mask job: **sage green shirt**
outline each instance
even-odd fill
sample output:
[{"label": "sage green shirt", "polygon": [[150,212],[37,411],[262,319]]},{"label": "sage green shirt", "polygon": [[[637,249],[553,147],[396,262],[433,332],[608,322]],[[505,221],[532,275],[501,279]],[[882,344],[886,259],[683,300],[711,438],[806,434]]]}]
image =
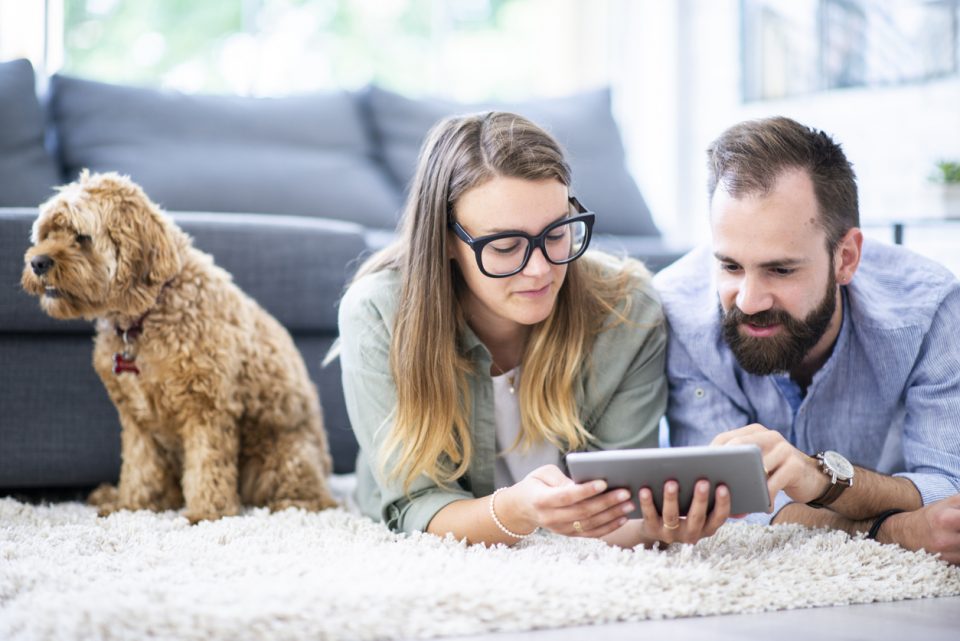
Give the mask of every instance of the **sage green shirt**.
[{"label": "sage green shirt", "polygon": [[[397,391],[389,366],[389,353],[400,287],[400,274],[390,270],[367,275],[352,284],[341,301],[339,313],[340,357],[346,408],[360,447],[356,468],[357,479],[356,500],[363,513],[376,520],[383,520],[393,531],[425,531],[434,514],[453,501],[486,496],[494,491],[495,445],[496,434],[489,351],[468,327],[463,342],[465,352],[476,365],[476,374],[470,378],[473,407],[471,425],[474,454],[467,473],[454,488],[439,486],[425,476],[417,478],[405,495],[401,481],[391,482],[377,466],[379,450],[392,426]],[[667,333],[660,303],[648,277],[637,277],[631,289],[630,323],[620,323],[602,332],[594,342],[591,358],[579,381],[580,417],[586,429],[595,437],[590,449],[616,449],[657,446],[658,425],[667,403],[667,385],[664,373]],[[617,259],[592,252],[588,259],[609,262],[611,270],[616,269]]]}]

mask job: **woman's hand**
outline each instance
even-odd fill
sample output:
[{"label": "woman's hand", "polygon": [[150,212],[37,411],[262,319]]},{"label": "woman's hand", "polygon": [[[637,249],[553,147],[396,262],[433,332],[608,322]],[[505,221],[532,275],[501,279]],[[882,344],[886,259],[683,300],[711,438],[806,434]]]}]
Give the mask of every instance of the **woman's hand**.
[{"label": "woman's hand", "polygon": [[714,509],[708,513],[710,482],[705,480],[700,480],[696,483],[691,505],[685,517],[679,517],[679,484],[673,480],[665,482],[662,515],[657,513],[650,488],[642,488],[639,492],[640,507],[643,518],[640,524],[640,536],[648,545],[657,540],[667,544],[676,542],[693,543],[712,535],[723,525],[730,516],[730,494],[726,485],[718,485],[715,491]]},{"label": "woman's hand", "polygon": [[594,481],[578,484],[568,478],[556,465],[548,465],[535,469],[521,481],[499,494],[495,506],[498,516],[510,530],[526,533],[540,527],[569,536],[601,537],[616,530],[626,523],[626,514],[634,510],[634,506],[630,501],[630,492],[621,489],[608,492],[605,481]]}]

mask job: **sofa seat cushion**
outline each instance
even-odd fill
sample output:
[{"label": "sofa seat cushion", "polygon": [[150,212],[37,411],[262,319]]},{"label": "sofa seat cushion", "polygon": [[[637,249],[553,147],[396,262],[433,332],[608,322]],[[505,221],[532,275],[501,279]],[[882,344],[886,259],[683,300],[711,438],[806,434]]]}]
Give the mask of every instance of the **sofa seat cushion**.
[{"label": "sofa seat cushion", "polygon": [[[358,225],[341,221],[300,217],[246,214],[200,213],[174,213],[171,217],[192,237],[197,248],[213,255],[217,264],[230,272],[238,285],[272,314],[291,332],[335,336],[337,332],[337,304],[357,259],[366,249],[364,230]],[[30,230],[37,211],[29,209],[0,210],[0,281],[9,285],[7,294],[0,296],[0,332],[92,333],[92,323],[80,320],[66,321],[52,319],[42,312],[37,300],[23,292],[19,286],[24,254],[30,244]]]},{"label": "sofa seat cushion", "polygon": [[573,191],[585,206],[597,213],[596,231],[602,233],[653,236],[659,235],[648,208],[634,180],[627,171],[624,150],[617,126],[612,116],[609,90],[598,90],[567,97],[516,103],[465,104],[435,99],[415,100],[375,87],[370,87],[364,94],[367,111],[383,147],[385,162],[400,186],[408,186],[414,173],[420,146],[431,126],[446,116],[488,110],[510,111],[527,117],[550,132],[564,147],[573,172]]},{"label": "sofa seat cushion", "polygon": [[402,197],[373,156],[372,144],[354,96],[343,91],[274,98],[196,95],[108,84],[59,75],[51,79],[51,109],[58,137],[59,151],[68,179],[73,180],[81,168],[127,174],[167,210],[287,214],[334,218],[379,227],[394,227]]},{"label": "sofa seat cushion", "polygon": [[53,157],[45,150],[44,115],[36,94],[34,71],[29,61],[21,59],[0,64],[0,207],[30,207],[38,205],[53,194],[52,187],[61,183],[62,179]]}]

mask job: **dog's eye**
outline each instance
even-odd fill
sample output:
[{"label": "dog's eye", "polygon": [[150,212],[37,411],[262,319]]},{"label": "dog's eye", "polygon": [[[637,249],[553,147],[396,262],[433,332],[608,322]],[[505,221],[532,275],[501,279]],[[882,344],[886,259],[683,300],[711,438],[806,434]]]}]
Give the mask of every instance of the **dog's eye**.
[{"label": "dog's eye", "polygon": [[81,234],[77,234],[75,238],[79,244],[87,244],[92,240],[90,235]]}]

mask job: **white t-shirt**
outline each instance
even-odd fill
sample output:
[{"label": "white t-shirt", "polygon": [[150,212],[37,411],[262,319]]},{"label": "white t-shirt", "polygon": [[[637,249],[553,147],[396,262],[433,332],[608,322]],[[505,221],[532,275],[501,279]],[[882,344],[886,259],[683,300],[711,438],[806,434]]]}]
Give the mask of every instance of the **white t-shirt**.
[{"label": "white t-shirt", "polygon": [[549,464],[560,465],[560,451],[552,444],[546,441],[536,444],[524,453],[519,447],[512,451],[507,451],[512,447],[520,432],[520,415],[519,394],[520,366],[497,376],[492,376],[497,455],[494,472],[494,488],[505,487],[514,484],[536,468]]}]

